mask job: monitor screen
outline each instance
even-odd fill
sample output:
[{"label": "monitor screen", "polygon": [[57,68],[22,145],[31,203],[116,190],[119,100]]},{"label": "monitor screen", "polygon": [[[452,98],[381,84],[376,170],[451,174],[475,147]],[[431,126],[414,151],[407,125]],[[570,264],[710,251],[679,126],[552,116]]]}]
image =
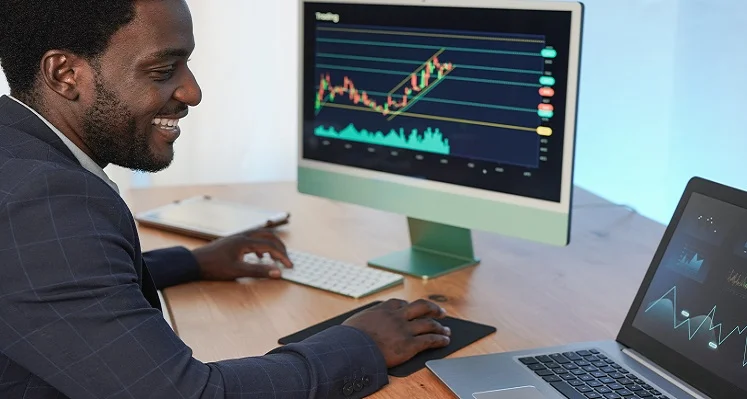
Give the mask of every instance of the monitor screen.
[{"label": "monitor screen", "polygon": [[305,3],[303,7],[303,53],[302,158],[307,159],[560,203],[563,174],[564,142],[566,121],[572,12],[511,9],[483,9],[462,7],[334,3]]},{"label": "monitor screen", "polygon": [[694,192],[688,201],[681,218],[663,255],[633,321],[633,327],[706,369],[743,389],[747,389],[747,298],[747,210]]}]

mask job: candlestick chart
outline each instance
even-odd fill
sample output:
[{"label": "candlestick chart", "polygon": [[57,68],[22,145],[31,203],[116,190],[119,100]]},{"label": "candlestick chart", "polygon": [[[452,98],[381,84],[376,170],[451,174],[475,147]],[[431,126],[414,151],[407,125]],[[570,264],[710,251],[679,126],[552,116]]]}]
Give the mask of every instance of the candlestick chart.
[{"label": "candlestick chart", "polygon": [[545,43],[542,37],[521,35],[489,35],[482,33],[440,33],[424,30],[360,27],[339,25],[317,27],[315,50],[315,72],[313,106],[315,118],[314,135],[321,138],[410,150],[535,168],[539,166],[540,141],[553,134],[551,129],[541,124],[553,115],[553,106],[543,99],[553,91],[544,72],[545,59]]}]

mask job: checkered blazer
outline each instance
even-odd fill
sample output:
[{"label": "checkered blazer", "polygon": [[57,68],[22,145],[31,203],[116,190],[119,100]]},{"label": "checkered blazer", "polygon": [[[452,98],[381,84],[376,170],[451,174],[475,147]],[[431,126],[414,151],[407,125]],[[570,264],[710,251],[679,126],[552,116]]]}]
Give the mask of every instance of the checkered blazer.
[{"label": "checkered blazer", "polygon": [[342,326],[334,327],[303,342],[280,347],[263,356],[205,363],[192,358],[192,351],[172,331],[161,315],[156,289],[197,279],[196,264],[189,250],[177,248],[141,253],[135,222],[125,203],[105,182],[83,168],[58,137],[36,115],[4,95],[0,99],[0,399],[69,398],[73,399],[210,398],[345,398],[368,396],[388,383],[385,362],[374,342],[359,330]]}]

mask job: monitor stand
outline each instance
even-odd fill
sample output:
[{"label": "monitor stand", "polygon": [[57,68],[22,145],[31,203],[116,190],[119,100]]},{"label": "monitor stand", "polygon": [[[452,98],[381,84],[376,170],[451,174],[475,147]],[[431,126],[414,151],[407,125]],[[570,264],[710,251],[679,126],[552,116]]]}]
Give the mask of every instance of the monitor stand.
[{"label": "monitor stand", "polygon": [[426,279],[433,278],[453,272],[457,270],[478,264],[479,260],[474,255],[471,230],[462,228],[408,217],[408,223],[411,245],[409,249],[392,253],[369,261],[370,266]]}]

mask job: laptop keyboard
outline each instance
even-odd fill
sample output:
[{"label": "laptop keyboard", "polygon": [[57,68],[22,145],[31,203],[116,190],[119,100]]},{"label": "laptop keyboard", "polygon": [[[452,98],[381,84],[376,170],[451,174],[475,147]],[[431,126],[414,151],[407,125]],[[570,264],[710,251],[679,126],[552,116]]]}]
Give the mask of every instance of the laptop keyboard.
[{"label": "laptop keyboard", "polygon": [[669,397],[660,392],[611,359],[595,349],[572,352],[556,353],[540,356],[519,358],[518,360],[569,399],[669,399]]}]

